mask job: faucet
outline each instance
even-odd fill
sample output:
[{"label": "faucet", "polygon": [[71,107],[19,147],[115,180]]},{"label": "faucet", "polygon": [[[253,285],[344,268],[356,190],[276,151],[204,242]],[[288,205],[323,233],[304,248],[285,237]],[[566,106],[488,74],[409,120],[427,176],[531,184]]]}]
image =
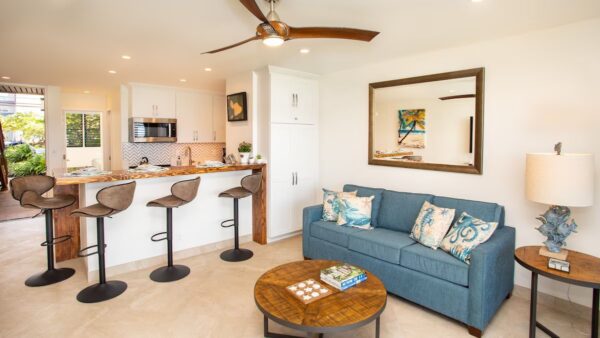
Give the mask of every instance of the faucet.
[{"label": "faucet", "polygon": [[146,157],[142,157],[140,163],[140,165],[145,164],[149,164],[149,159]]},{"label": "faucet", "polygon": [[192,166],[192,153],[190,145],[185,148],[185,151],[184,156],[188,156],[188,166]]}]

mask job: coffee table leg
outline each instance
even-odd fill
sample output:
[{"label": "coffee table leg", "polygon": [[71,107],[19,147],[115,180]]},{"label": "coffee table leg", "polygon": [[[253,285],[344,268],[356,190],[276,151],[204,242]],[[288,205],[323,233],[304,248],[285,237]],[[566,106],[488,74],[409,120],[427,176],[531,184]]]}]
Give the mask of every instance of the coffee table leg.
[{"label": "coffee table leg", "polygon": [[376,321],[375,325],[376,323],[376,330],[375,337],[378,338],[380,337],[380,317],[381,316],[377,317]]}]

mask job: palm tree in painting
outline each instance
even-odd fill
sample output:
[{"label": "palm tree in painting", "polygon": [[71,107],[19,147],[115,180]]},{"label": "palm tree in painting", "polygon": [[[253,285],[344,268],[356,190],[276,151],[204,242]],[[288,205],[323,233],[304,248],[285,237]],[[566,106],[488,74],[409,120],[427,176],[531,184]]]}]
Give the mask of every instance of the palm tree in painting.
[{"label": "palm tree in painting", "polygon": [[399,110],[399,117],[401,124],[399,131],[399,140],[398,144],[401,145],[404,140],[416,129],[422,132],[425,130],[425,109],[413,109],[411,110]]}]

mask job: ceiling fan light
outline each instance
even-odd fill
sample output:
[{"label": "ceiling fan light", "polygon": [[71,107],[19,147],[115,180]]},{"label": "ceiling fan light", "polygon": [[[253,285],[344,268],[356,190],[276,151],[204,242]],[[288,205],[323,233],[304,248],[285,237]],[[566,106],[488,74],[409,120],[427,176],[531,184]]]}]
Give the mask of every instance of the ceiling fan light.
[{"label": "ceiling fan light", "polygon": [[278,36],[270,36],[266,38],[265,38],[262,40],[264,45],[271,47],[275,47],[280,46],[284,43],[284,39],[282,37]]}]

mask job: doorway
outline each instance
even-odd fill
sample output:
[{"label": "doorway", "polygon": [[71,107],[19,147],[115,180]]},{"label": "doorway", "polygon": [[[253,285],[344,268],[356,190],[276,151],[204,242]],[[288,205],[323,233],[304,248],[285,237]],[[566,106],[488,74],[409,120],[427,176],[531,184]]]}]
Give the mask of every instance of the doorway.
[{"label": "doorway", "polygon": [[42,88],[4,86],[0,86],[0,130],[2,134],[0,138],[0,161],[1,167],[0,176],[0,205],[0,221],[36,216],[36,210],[22,208],[17,201],[13,199],[8,190],[10,180],[15,177],[46,174],[46,137],[44,99],[44,92]]},{"label": "doorway", "polygon": [[88,167],[94,167],[102,171],[104,165],[103,160],[104,156],[102,134],[102,113],[91,111],[65,111],[66,156],[67,169],[72,170]]}]

